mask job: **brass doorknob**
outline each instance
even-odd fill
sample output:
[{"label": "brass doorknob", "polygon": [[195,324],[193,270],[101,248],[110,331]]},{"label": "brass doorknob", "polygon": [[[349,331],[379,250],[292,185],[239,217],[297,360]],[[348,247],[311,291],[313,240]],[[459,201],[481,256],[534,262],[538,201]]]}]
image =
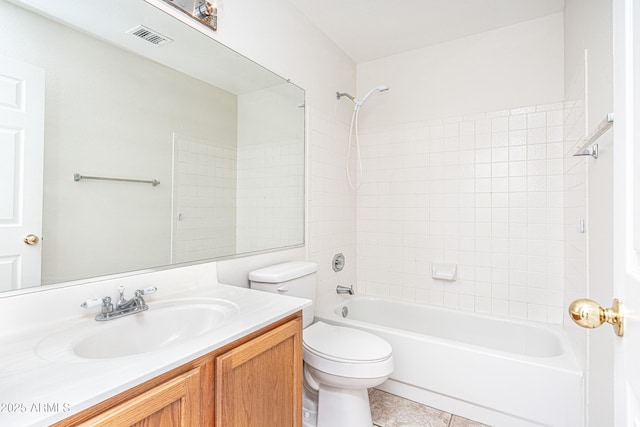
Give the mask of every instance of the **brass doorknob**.
[{"label": "brass doorknob", "polygon": [[39,241],[40,240],[39,237],[33,234],[28,234],[23,240],[25,244],[30,245],[36,245]]},{"label": "brass doorknob", "polygon": [[615,298],[611,308],[604,308],[594,301],[589,299],[584,298],[573,301],[569,307],[569,313],[572,320],[581,327],[588,328],[597,328],[606,322],[613,325],[615,333],[619,336],[623,336],[624,330],[624,318],[621,312],[622,302]]}]

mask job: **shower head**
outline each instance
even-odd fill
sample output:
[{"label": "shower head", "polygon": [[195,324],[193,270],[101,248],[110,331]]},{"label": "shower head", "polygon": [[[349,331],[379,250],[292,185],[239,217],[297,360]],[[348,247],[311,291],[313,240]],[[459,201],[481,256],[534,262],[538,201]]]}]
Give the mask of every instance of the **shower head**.
[{"label": "shower head", "polygon": [[380,92],[384,92],[389,90],[389,87],[382,85],[375,87],[368,92],[360,101],[355,101],[357,105],[358,106],[362,106],[362,105],[370,95],[376,91]]}]

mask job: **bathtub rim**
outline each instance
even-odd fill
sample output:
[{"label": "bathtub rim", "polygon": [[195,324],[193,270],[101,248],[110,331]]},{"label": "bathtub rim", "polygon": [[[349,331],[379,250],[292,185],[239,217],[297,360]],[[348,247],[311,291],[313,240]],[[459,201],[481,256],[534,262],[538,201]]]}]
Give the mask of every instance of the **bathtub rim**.
[{"label": "bathtub rim", "polygon": [[[425,339],[445,346],[494,356],[503,359],[516,360],[529,364],[567,372],[583,374],[563,325],[549,324],[523,319],[517,319],[468,311],[433,305],[419,304],[400,300],[383,298],[374,296],[355,295],[353,296],[342,296],[339,301],[335,302],[332,308],[324,307],[316,310],[313,321],[324,321],[331,324],[343,326],[352,326],[365,329],[375,334],[376,329],[389,333],[394,333],[406,338],[419,339]],[[336,312],[352,299],[379,301],[445,312],[452,314],[458,314],[495,321],[517,324],[524,324],[530,327],[543,330],[555,336],[559,340],[562,350],[562,354],[555,356],[533,356],[505,351],[483,346],[450,340],[434,336],[417,333],[383,325],[343,317]]]}]

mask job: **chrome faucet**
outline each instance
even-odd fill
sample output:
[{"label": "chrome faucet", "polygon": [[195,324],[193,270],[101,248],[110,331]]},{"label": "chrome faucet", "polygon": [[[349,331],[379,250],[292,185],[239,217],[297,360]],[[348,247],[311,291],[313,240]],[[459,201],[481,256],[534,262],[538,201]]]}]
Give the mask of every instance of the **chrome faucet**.
[{"label": "chrome faucet", "polygon": [[353,285],[348,286],[338,285],[337,286],[336,290],[337,294],[345,294],[354,295],[355,291],[354,293]]},{"label": "chrome faucet", "polygon": [[97,298],[88,300],[82,303],[80,307],[87,308],[95,307],[101,305],[101,313],[96,316],[94,320],[101,321],[105,321],[144,311],[149,308],[142,296],[154,293],[158,289],[155,287],[148,287],[134,292],[134,297],[128,300],[124,296],[125,286],[119,286],[119,298],[114,307],[111,297],[107,296],[103,298]]},{"label": "chrome faucet", "polygon": [[116,304],[116,312],[136,310],[134,309],[147,306],[142,296],[145,292],[137,289],[134,294],[134,298],[127,300],[124,296],[125,287],[120,285],[119,289],[119,298]]}]

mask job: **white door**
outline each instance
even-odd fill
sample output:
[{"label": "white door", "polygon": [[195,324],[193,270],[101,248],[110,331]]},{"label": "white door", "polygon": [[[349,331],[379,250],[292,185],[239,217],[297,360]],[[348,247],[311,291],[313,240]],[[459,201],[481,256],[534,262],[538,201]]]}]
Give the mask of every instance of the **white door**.
[{"label": "white door", "polygon": [[614,296],[622,300],[625,319],[625,332],[623,337],[616,337],[614,341],[614,411],[615,427],[640,426],[640,3],[636,0],[614,0],[614,108],[615,118],[614,153]]},{"label": "white door", "polygon": [[5,57],[0,57],[0,291],[36,286],[40,285],[41,267],[41,245],[39,241],[41,234],[42,222],[43,151],[44,145],[44,69]]}]

